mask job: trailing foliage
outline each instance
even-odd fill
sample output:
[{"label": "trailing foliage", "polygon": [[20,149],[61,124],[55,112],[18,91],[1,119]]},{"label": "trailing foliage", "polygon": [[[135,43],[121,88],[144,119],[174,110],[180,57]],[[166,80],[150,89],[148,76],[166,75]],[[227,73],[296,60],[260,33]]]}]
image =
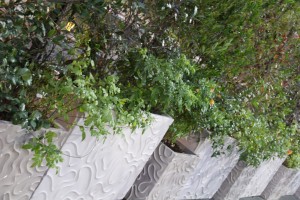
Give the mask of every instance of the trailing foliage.
[{"label": "trailing foliage", "polygon": [[[119,132],[121,126],[128,125],[133,129],[147,126],[151,118],[140,108],[125,109],[128,100],[119,95],[121,89],[117,86],[118,76],[108,73],[103,77],[94,72],[96,67],[91,55],[90,38],[80,32],[71,36],[64,27],[66,23],[57,24],[61,20],[58,16],[63,7],[52,3],[43,2],[43,3],[20,2],[7,5],[2,3],[4,12],[1,16],[1,27],[0,31],[1,47],[0,54],[2,59],[0,65],[1,88],[0,101],[0,107],[1,119],[10,120],[15,124],[19,124],[30,131],[34,131],[42,128],[48,128],[57,120],[63,119],[68,121],[68,113],[74,110],[85,114],[85,126],[89,127],[91,134],[97,136],[108,134],[106,126],[110,125],[115,132]],[[57,162],[61,161],[61,156],[55,156],[60,152],[51,140],[47,140],[49,132],[34,139],[30,144],[25,146],[35,152],[33,166],[41,165],[43,158],[49,167],[54,167]],[[86,135],[81,125],[83,140]]]},{"label": "trailing foliage", "polygon": [[[82,131],[82,140],[86,137],[85,126],[89,128],[92,135],[98,136],[108,134],[106,127],[110,125],[117,134],[124,125],[129,125],[132,129],[145,128],[151,121],[150,112],[168,115],[174,118],[174,123],[167,134],[166,138],[173,141],[192,132],[209,131],[217,154],[226,136],[234,137],[242,153],[241,158],[254,166],[274,156],[289,156],[286,165],[290,167],[300,167],[299,107],[300,70],[299,55],[299,2],[291,0],[275,0],[243,2],[237,0],[153,1],[111,1],[93,0],[85,2],[54,3],[43,1],[19,1],[0,4],[0,118],[18,124],[31,131],[49,127],[62,118],[67,122],[70,113],[75,111],[85,118],[85,125],[80,127]],[[48,167],[54,167],[57,162],[61,161],[60,152],[53,143],[53,135],[49,132],[32,140],[23,147],[35,151],[33,166],[40,165],[45,158]]]}]

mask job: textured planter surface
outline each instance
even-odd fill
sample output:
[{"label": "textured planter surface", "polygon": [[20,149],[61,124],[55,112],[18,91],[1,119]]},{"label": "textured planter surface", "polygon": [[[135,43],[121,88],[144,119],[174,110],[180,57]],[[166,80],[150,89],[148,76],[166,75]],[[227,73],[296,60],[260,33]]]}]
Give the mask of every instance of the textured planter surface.
[{"label": "textured planter surface", "polygon": [[295,169],[289,169],[282,165],[277,172],[264,191],[262,196],[266,199],[271,200],[278,200],[280,196],[293,195],[297,192],[297,190],[300,186],[300,171]]},{"label": "textured planter surface", "polygon": [[[134,181],[168,129],[173,120],[171,118],[154,115],[155,119],[152,125],[142,135],[142,130],[136,130],[133,134],[129,128],[124,128],[122,134],[118,135],[108,135],[105,140],[101,137],[98,142],[95,137],[91,137],[88,132],[85,140],[81,141],[82,136],[78,127],[73,130],[68,137],[62,147],[62,152],[68,156],[63,155],[64,161],[58,165],[59,169],[59,173],[55,175],[55,170],[51,169],[47,171],[45,167],[41,169],[31,169],[29,160],[31,156],[28,151],[21,149],[17,142],[16,137],[11,134],[18,135],[21,130],[18,127],[13,130],[7,128],[1,129],[1,149],[6,148],[1,153],[1,159],[0,168],[1,172],[0,183],[4,185],[0,187],[0,197],[5,196],[5,200],[11,199],[22,200],[30,199],[35,200],[73,200],[77,199],[92,200],[106,199],[109,200],[122,199],[131,186]],[[9,175],[9,179],[5,176]]]},{"label": "textured planter surface", "polygon": [[142,200],[147,198],[152,190],[155,186],[159,179],[163,174],[169,164],[172,160],[174,158],[175,154],[172,150],[162,143],[160,143],[160,144],[156,149],[151,157],[144,167],[143,170],[137,178],[134,183],[134,184],[126,196],[126,199],[135,200]]},{"label": "textured planter surface", "polygon": [[247,166],[244,162],[240,161],[238,163],[234,168],[217,192],[214,196],[214,200],[227,200],[240,199],[238,198],[257,196],[261,195],[264,190],[275,174],[281,165],[284,159],[280,159],[276,158],[276,159],[263,162],[261,165],[256,168],[255,167]]},{"label": "textured planter surface", "polygon": [[[0,121],[0,188],[0,200],[25,200],[29,199],[36,188],[40,182],[48,168],[44,167],[31,168],[31,164],[30,159],[32,158],[33,154],[27,150],[21,148],[25,141],[27,139],[32,136],[30,134],[26,134],[26,130],[22,130],[20,126],[13,125],[8,122]],[[61,146],[64,140],[67,135],[65,132],[53,129],[52,130],[59,134],[56,144],[59,146]]]},{"label": "textured planter surface", "polygon": [[[194,150],[194,152],[198,157],[198,161],[196,167],[190,175],[188,180],[181,190],[181,195],[179,196],[183,199],[187,199],[212,198],[228,175],[237,163],[239,158],[239,154],[236,148],[232,148],[232,152],[225,152],[227,153],[216,157],[212,157],[213,149],[211,143],[208,139],[204,139],[199,144]],[[225,148],[229,145],[234,146],[234,141],[232,138],[228,138],[225,142]]]},{"label": "textured planter surface", "polygon": [[191,155],[180,153],[176,153],[172,152],[175,154],[173,159],[172,160],[168,165],[164,171],[162,175],[158,180],[154,187],[151,191],[149,195],[146,199],[152,200],[163,199],[183,199],[181,196],[181,190],[185,185],[188,179],[195,168],[199,160],[196,155]]},{"label": "textured planter surface", "polygon": [[192,155],[181,153],[177,153],[172,150],[164,144],[162,142],[155,151],[151,158],[147,163],[144,168],[142,172],[138,177],[133,186],[129,192],[126,197],[128,200],[159,199],[183,199],[179,197],[181,188],[185,185],[187,180],[190,175],[192,170],[194,170],[199,160],[196,155]]},{"label": "textured planter surface", "polygon": [[[175,199],[188,199],[211,198],[225,179],[237,162],[239,156],[236,151],[229,154],[216,157],[211,157],[213,151],[209,140],[205,140],[200,143],[196,140],[182,141],[181,143],[188,146],[187,147],[196,154],[191,154],[177,153],[162,144],[158,147],[152,157],[145,166],[143,171],[139,176],[128,194],[127,199]],[[228,139],[227,144],[232,144],[233,140]],[[192,141],[193,144],[188,145]],[[194,142],[198,142],[195,146]]]}]

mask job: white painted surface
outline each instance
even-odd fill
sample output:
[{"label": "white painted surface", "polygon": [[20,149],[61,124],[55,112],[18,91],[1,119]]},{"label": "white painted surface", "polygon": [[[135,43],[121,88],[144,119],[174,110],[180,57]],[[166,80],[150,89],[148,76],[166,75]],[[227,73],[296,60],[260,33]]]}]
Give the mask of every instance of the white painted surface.
[{"label": "white painted surface", "polygon": [[133,134],[129,128],[124,128],[122,134],[118,135],[109,134],[104,142],[102,137],[98,142],[95,137],[91,137],[88,133],[85,140],[81,142],[81,133],[78,127],[73,130],[62,149],[63,153],[82,158],[77,158],[64,156],[64,162],[59,164],[59,172],[56,176],[55,170],[50,169],[35,192],[33,196],[32,200],[96,200],[104,199],[111,200],[121,199],[124,197],[138,175],[168,129],[173,120],[170,118],[156,115],[152,115],[155,119],[152,125],[142,135],[142,130],[137,130]]}]

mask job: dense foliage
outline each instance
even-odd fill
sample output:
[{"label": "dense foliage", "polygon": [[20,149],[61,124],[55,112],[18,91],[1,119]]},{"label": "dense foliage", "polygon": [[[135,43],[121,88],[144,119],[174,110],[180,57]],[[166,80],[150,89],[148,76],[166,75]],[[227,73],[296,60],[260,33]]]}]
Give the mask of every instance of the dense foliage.
[{"label": "dense foliage", "polygon": [[[77,1],[62,2],[30,1],[0,2],[0,118],[21,125],[30,132],[49,127],[62,118],[68,121],[69,113],[75,111],[85,118],[85,126],[89,127],[91,134],[97,136],[108,134],[106,126],[110,125],[117,134],[122,126],[128,125],[133,129],[146,127],[151,121],[150,113],[170,115],[175,120],[166,137],[173,141],[192,132],[200,132],[207,129],[217,151],[226,136],[235,138],[242,153],[242,159],[254,165],[273,156],[289,156],[285,164],[290,167],[300,167],[299,103],[300,74],[299,51],[299,23],[300,3],[292,0],[274,0],[241,2],[237,0],[141,1],[120,1],[90,0],[85,2]],[[33,165],[40,165],[45,158],[48,166],[52,167],[61,160],[60,152],[53,143],[53,131],[31,139],[24,147],[35,152]],[[83,140],[86,136],[85,129],[81,126]]]}]

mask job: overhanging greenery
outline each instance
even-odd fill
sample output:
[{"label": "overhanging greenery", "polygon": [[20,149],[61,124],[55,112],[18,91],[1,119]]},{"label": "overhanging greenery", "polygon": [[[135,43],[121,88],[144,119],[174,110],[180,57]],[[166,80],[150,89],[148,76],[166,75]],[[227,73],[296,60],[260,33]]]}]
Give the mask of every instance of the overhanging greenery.
[{"label": "overhanging greenery", "polygon": [[[120,1],[90,0],[83,2],[71,2],[19,1],[7,3],[1,1],[0,28],[0,103],[0,118],[21,125],[30,131],[48,127],[61,117],[68,118],[68,113],[74,110],[80,113],[86,113],[85,125],[89,127],[92,135],[98,136],[107,134],[106,125],[110,125],[117,133],[123,125],[128,125],[132,128],[145,127],[151,122],[149,112],[170,115],[175,121],[166,137],[173,141],[192,132],[200,132],[204,129],[209,130],[217,153],[226,135],[235,138],[242,153],[242,158],[250,164],[256,165],[273,156],[283,156],[290,154],[286,164],[290,167],[300,167],[299,102],[299,13],[300,4],[296,1],[273,0],[244,2],[236,0],[144,1]],[[50,132],[30,141],[25,148],[35,151],[34,165],[40,165],[45,158],[49,167],[53,167],[61,160],[60,152],[52,143],[54,135]],[[86,134],[81,126],[83,140]]]}]

